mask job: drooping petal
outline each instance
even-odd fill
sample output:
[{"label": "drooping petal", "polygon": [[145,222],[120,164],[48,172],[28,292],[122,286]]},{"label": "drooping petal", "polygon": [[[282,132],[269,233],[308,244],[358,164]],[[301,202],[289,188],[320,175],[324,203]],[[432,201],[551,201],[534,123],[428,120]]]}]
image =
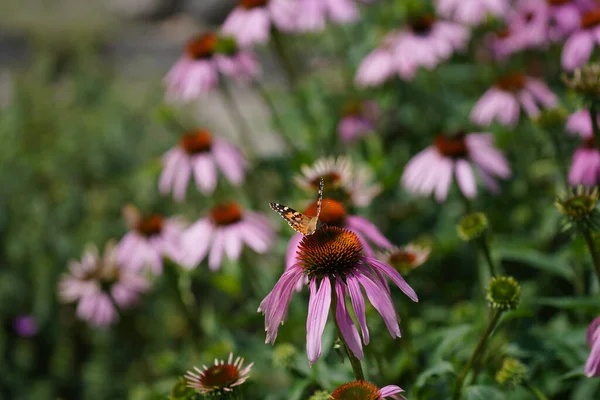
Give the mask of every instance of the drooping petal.
[{"label": "drooping petal", "polygon": [[367,257],[363,257],[364,261],[373,268],[377,268],[383,272],[387,276],[414,302],[418,302],[418,297],[415,292],[412,288],[404,279],[399,272],[392,267],[387,264],[380,261],[374,258]]},{"label": "drooping petal", "polygon": [[355,275],[357,279],[364,288],[368,298],[372,305],[379,313],[382,317],[391,335],[395,338],[401,336],[400,330],[395,309],[390,297],[382,293],[379,286],[367,275],[362,273],[359,273]]},{"label": "drooping petal", "polygon": [[309,362],[312,365],[317,361],[321,354],[321,340],[329,311],[331,300],[331,284],[329,279],[326,275],[322,280],[318,292],[316,289],[316,278],[313,278],[310,283],[310,295],[307,320],[307,351]]},{"label": "drooping petal", "polygon": [[368,327],[366,321],[366,312],[363,295],[360,288],[359,284],[355,277],[351,275],[347,277],[347,284],[353,308],[357,319],[361,328],[363,339],[365,345],[369,344],[369,332]]},{"label": "drooping petal", "polygon": [[335,285],[337,298],[336,313],[336,319],[342,335],[345,341],[352,352],[358,359],[363,359],[364,356],[359,334],[347,310],[345,300],[345,285],[340,279],[336,279]]}]

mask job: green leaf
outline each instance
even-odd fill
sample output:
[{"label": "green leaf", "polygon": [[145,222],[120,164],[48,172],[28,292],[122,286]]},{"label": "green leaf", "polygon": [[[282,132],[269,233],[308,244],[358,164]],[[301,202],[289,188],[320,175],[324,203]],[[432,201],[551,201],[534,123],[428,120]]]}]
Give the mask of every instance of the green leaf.
[{"label": "green leaf", "polygon": [[506,399],[506,398],[503,392],[497,388],[492,386],[478,385],[468,387],[465,391],[463,398],[469,400],[502,400]]},{"label": "green leaf", "polygon": [[596,313],[600,312],[600,303],[597,298],[579,297],[543,297],[541,298],[536,298],[529,300],[528,304],[539,306],[549,306],[561,309],[566,309],[588,311],[591,313]]},{"label": "green leaf", "polygon": [[415,386],[420,387],[424,386],[427,381],[433,377],[437,376],[441,376],[447,374],[454,374],[455,372],[454,366],[450,362],[442,361],[427,369],[420,374],[418,376],[415,382]]},{"label": "green leaf", "polygon": [[575,279],[575,274],[570,265],[564,261],[555,256],[550,256],[542,253],[534,249],[508,248],[505,247],[495,248],[495,253],[503,260],[519,262],[537,269],[562,277],[567,280],[572,281]]}]

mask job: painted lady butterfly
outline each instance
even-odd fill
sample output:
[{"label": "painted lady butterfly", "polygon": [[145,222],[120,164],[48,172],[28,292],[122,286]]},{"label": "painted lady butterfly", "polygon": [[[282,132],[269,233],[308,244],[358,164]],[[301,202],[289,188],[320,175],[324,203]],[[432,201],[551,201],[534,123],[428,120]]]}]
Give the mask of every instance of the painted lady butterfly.
[{"label": "painted lady butterfly", "polygon": [[311,235],[321,226],[319,223],[319,218],[321,210],[323,193],[323,187],[324,185],[323,178],[320,179],[317,203],[317,215],[314,217],[309,217],[289,207],[276,203],[270,203],[270,207],[280,215],[294,230],[303,234],[304,235]]}]

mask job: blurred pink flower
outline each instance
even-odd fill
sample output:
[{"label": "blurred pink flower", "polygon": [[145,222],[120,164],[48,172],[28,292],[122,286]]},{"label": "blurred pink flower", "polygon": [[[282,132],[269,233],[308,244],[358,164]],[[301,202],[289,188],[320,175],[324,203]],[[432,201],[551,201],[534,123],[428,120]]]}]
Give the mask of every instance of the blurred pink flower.
[{"label": "blurred pink flower", "polygon": [[419,67],[423,67],[427,69],[433,69],[440,63],[450,57],[455,51],[465,49],[470,36],[469,28],[459,24],[435,19],[433,16],[427,15],[413,21],[405,28],[398,33],[394,40],[394,49],[395,65],[400,78],[407,80],[413,79]]},{"label": "blurred pink flower", "polygon": [[494,32],[485,36],[485,43],[489,48],[496,59],[503,59],[512,54],[520,51],[525,48],[525,44],[524,37],[517,32],[512,31],[508,25]]},{"label": "blurred pink flower", "polygon": [[500,190],[494,176],[505,179],[511,176],[510,166],[504,156],[493,144],[493,135],[489,133],[473,133],[467,134],[460,132],[452,136],[439,135],[432,146],[428,147],[417,154],[409,161],[404,170],[401,180],[404,187],[410,191],[425,196],[433,194],[438,202],[443,202],[447,196],[454,174],[460,191],[468,198],[475,198],[477,191],[476,179],[473,169],[477,171],[487,189],[495,192]]},{"label": "blurred pink flower", "polygon": [[582,8],[577,0],[547,0],[549,13],[548,30],[549,38],[554,41],[562,40],[579,27],[581,18]]},{"label": "blurred pink flower", "polygon": [[567,70],[570,71],[586,63],[589,59],[596,45],[600,39],[600,6],[594,9],[586,12],[581,15],[579,26],[569,37],[563,46],[562,55],[562,67]]},{"label": "blurred pink flower", "polygon": [[243,209],[238,203],[230,202],[213,207],[208,216],[200,219],[192,225],[185,231],[183,240],[186,250],[182,264],[188,268],[196,267],[208,254],[208,265],[211,270],[218,270],[221,266],[224,254],[231,260],[236,260],[240,258],[244,243],[258,253],[264,253],[269,250],[275,238],[275,232],[267,217],[259,213]]},{"label": "blurred pink flower", "polygon": [[136,272],[148,268],[155,274],[161,274],[163,265],[163,257],[169,257],[172,261],[180,263],[183,252],[181,245],[181,237],[183,229],[183,223],[175,218],[168,219],[158,214],[152,214],[146,217],[140,216],[138,210],[130,205],[126,205],[123,211],[125,220],[130,230],[120,241],[116,250],[119,264]]},{"label": "blurred pink flower", "polygon": [[363,380],[360,380],[347,383],[338,387],[331,395],[332,400],[362,399],[377,400],[383,400],[389,397],[396,400],[400,399],[407,400],[402,396],[398,394],[405,391],[397,385],[388,385],[380,389],[373,384]]},{"label": "blurred pink flower", "polygon": [[531,48],[537,48],[544,46],[548,43],[548,32],[549,10],[548,6],[545,0],[520,0],[507,16],[508,28],[519,43],[521,50]]},{"label": "blurred pink flower", "polygon": [[591,349],[591,351],[586,362],[585,367],[585,375],[588,377],[600,377],[600,317],[596,317],[589,326],[586,334],[586,338],[587,342]]},{"label": "blurred pink flower", "polygon": [[269,40],[271,27],[273,26],[283,31],[293,31],[296,27],[299,9],[297,0],[238,0],[238,5],[227,17],[222,26],[222,31],[235,37],[239,45],[243,47],[247,47],[252,45],[265,43]]},{"label": "blurred pink flower", "polygon": [[350,349],[357,358],[363,359],[363,352],[358,331],[348,312],[346,305],[346,292],[349,292],[354,311],[362,331],[364,345],[369,344],[369,333],[366,323],[365,306],[361,286],[363,287],[370,302],[383,318],[392,338],[400,337],[400,331],[397,315],[385,275],[389,278],[413,301],[418,301],[417,295],[397,271],[390,266],[373,258],[364,255],[360,239],[355,233],[336,226],[326,225],[311,235],[303,236],[298,248],[298,261],[283,274],[272,290],[261,303],[259,309],[265,316],[266,343],[275,343],[279,327],[286,319],[289,306],[295,287],[308,277],[310,292],[307,321],[307,351],[310,364],[316,363],[321,353],[321,337],[324,330],[332,299],[336,302],[335,318],[342,334]]},{"label": "blurred pink flower", "polygon": [[358,8],[353,0],[297,0],[298,4],[298,10],[296,22],[296,30],[303,32],[319,31],[324,30],[328,16],[332,22],[342,24],[354,22],[359,18]]},{"label": "blurred pink flower", "polygon": [[192,173],[198,190],[205,195],[213,192],[217,186],[218,176],[217,167],[233,185],[238,185],[243,182],[248,164],[244,157],[237,148],[225,140],[214,136],[205,129],[194,130],[183,135],[178,145],[164,154],[163,159],[164,168],[161,174],[159,182],[159,190],[163,195],[172,191],[174,198],[180,201],[185,198],[187,186]]},{"label": "blurred pink flower", "polygon": [[237,49],[237,45],[233,39],[219,36],[214,33],[209,32],[194,38],[188,41],[183,55],[170,70],[164,78],[167,89],[166,98],[171,101],[189,101],[206,94],[217,87],[219,83],[219,72],[224,74],[239,82],[243,83],[260,74],[260,66],[254,55],[250,52]]},{"label": "blurred pink flower", "polygon": [[[583,109],[574,113],[569,116],[566,122],[566,129],[569,133],[578,135],[584,139],[588,139],[592,138],[593,134],[592,122],[590,116],[589,110]],[[600,125],[600,115],[597,115],[597,120]]]},{"label": "blurred pink flower", "polygon": [[28,338],[35,336],[39,330],[39,326],[37,320],[33,316],[29,315],[21,315],[14,318],[13,323],[13,328],[19,337]]},{"label": "blurred pink flower", "polygon": [[337,126],[338,135],[344,142],[348,143],[371,133],[376,129],[378,120],[381,114],[379,106],[373,101],[359,101],[355,100],[347,103],[344,107],[343,115]]},{"label": "blurred pink flower", "polygon": [[571,185],[577,185],[581,184],[587,186],[594,186],[598,184],[600,176],[600,153],[595,145],[593,137],[590,137],[584,141],[583,145],[574,152],[572,162],[568,176],[568,180]]},{"label": "blurred pink flower", "polygon": [[362,60],[358,68],[355,78],[355,84],[360,87],[378,86],[397,73],[395,53],[395,41],[398,35],[397,31],[387,35],[380,46],[374,50]]},{"label": "blurred pink flower", "polygon": [[118,311],[115,306],[125,309],[131,307],[138,301],[140,294],[146,291],[149,287],[148,281],[137,271],[121,267],[118,263],[116,250],[112,244],[107,244],[104,253],[101,258],[96,247],[91,246],[84,252],[81,261],[70,261],[69,271],[63,275],[59,283],[59,297],[66,302],[78,302],[77,311],[78,317],[98,327],[106,327],[119,320]]},{"label": "blurred pink flower", "polygon": [[495,119],[503,125],[514,126],[518,123],[520,114],[520,105],[524,108],[525,112],[531,117],[536,117],[540,111],[537,104],[547,108],[554,107],[558,104],[558,100],[555,94],[551,92],[547,85],[543,81],[523,75],[519,73],[514,73],[499,79],[494,86],[486,91],[484,95],[478,100],[473,109],[470,116],[473,122],[480,125],[490,125]]},{"label": "blurred pink flower", "polygon": [[470,25],[478,25],[485,21],[487,17],[491,15],[499,17],[504,17],[509,9],[509,2],[506,0],[435,0],[437,12],[442,16],[451,20]]}]

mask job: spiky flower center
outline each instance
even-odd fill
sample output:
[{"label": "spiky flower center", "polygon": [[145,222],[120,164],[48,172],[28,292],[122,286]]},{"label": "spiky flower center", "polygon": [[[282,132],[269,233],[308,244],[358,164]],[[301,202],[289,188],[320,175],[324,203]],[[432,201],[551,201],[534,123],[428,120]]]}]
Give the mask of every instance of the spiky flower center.
[{"label": "spiky flower center", "polygon": [[330,188],[335,187],[339,187],[342,183],[341,179],[341,175],[335,171],[331,171],[326,174],[321,175],[323,176],[316,177],[310,181],[310,185],[316,189],[319,189],[321,177],[323,180],[324,186]]},{"label": "spiky flower center", "polygon": [[487,289],[487,299],[492,307],[503,311],[515,309],[518,305],[521,292],[520,284],[513,278],[509,276],[500,276],[491,279]]},{"label": "spiky flower center", "polygon": [[583,219],[590,216],[595,213],[599,198],[599,193],[597,188],[595,187],[591,189],[581,186],[574,190],[566,197],[556,201],[556,205],[559,211],[566,216],[575,220]]},{"label": "spiky flower center", "polygon": [[229,364],[223,364],[219,365],[214,365],[205,370],[200,379],[201,384],[205,387],[210,388],[222,389],[226,388],[237,380],[240,375],[240,371],[236,366]]},{"label": "spiky flower center", "polygon": [[345,229],[334,226],[326,225],[311,235],[304,236],[299,245],[297,256],[301,266],[309,277],[315,276],[319,278],[324,276],[343,275],[352,270],[359,264],[363,249],[358,236],[354,233]]},{"label": "spiky flower center", "polygon": [[468,158],[468,149],[466,141],[466,134],[463,132],[458,132],[451,136],[445,135],[438,135],[435,140],[434,145],[441,154],[447,157],[454,158]]},{"label": "spiky flower center", "polygon": [[415,35],[420,36],[426,36],[430,33],[435,22],[435,18],[431,15],[425,15],[413,21],[410,25],[411,29]]},{"label": "spiky flower center", "polygon": [[581,19],[581,26],[585,29],[593,28],[599,24],[600,24],[600,7],[582,14]]},{"label": "spiky flower center", "polygon": [[339,387],[332,393],[331,398],[335,400],[377,400],[381,397],[379,389],[375,385],[365,381],[355,381],[343,385]]},{"label": "spiky flower center", "polygon": [[143,236],[148,237],[160,234],[163,228],[164,224],[164,219],[161,215],[157,214],[153,214],[149,216],[140,220],[135,227],[135,230]]},{"label": "spiky flower center", "polygon": [[[344,206],[339,201],[328,198],[324,198],[322,203],[321,212],[319,218],[320,221],[328,225],[340,227],[343,226],[347,215]],[[304,213],[306,216],[313,217],[317,215],[317,202],[315,201],[306,208]]]},{"label": "spiky flower center", "polygon": [[186,133],[180,140],[180,144],[181,148],[183,148],[185,152],[191,155],[203,153],[210,151],[212,146],[212,136],[207,130],[202,129]]},{"label": "spiky flower center", "polygon": [[512,33],[508,26],[504,26],[496,30],[495,33],[496,37],[500,39],[505,39],[511,36]]},{"label": "spiky flower center", "polygon": [[193,38],[188,41],[185,47],[185,54],[190,58],[194,60],[198,60],[210,58],[214,53],[219,40],[217,34],[210,32],[208,32]]},{"label": "spiky flower center", "polygon": [[248,9],[263,7],[267,5],[269,1],[270,0],[240,0],[239,3],[243,8]]},{"label": "spiky flower center", "polygon": [[524,74],[520,73],[513,73],[499,78],[496,82],[495,86],[500,89],[508,92],[515,93],[521,91],[525,86],[526,82],[526,78]]},{"label": "spiky flower center", "polygon": [[582,146],[587,149],[594,149],[596,148],[595,144],[594,139],[592,136],[584,141]]},{"label": "spiky flower center", "polygon": [[216,225],[221,226],[227,226],[238,222],[242,219],[243,215],[243,211],[239,204],[234,202],[230,202],[214,207],[210,212],[211,218]]}]

